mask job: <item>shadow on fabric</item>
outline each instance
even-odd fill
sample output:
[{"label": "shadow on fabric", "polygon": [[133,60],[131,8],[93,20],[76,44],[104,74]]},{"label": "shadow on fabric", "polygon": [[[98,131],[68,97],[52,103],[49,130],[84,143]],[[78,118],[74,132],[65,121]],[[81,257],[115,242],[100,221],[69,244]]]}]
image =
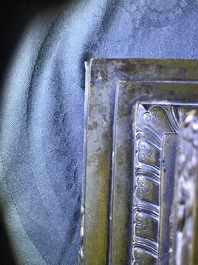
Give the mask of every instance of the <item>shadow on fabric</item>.
[{"label": "shadow on fabric", "polygon": [[72,0],[18,0],[14,1],[8,0],[2,0],[0,3],[0,60],[1,64],[0,65],[0,84],[1,84],[3,76],[5,72],[10,59],[20,37],[29,21],[31,20],[34,15],[45,9],[55,6],[57,6],[63,3],[69,4]]}]

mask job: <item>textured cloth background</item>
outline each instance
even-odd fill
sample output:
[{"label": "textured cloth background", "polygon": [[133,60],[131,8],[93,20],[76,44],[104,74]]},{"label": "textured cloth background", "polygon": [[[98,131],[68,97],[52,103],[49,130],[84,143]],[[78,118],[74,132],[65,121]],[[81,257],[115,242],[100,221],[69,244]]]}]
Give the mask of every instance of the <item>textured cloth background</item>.
[{"label": "textured cloth background", "polygon": [[193,0],[79,0],[55,5],[36,12],[34,16],[29,19],[16,43],[12,48],[9,63],[4,64],[0,104],[0,199],[2,211],[2,218],[6,225],[9,240],[18,264],[34,265],[41,264],[60,264],[73,265],[77,264],[79,240],[80,209],[82,174],[84,78],[84,61],[94,57],[102,57],[187,58],[198,58],[198,1]]}]

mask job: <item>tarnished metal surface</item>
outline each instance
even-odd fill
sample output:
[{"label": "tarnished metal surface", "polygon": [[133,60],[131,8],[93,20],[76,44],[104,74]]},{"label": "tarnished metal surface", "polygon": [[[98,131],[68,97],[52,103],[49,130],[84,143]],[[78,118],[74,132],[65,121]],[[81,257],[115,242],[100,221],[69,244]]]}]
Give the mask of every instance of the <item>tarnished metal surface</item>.
[{"label": "tarnished metal surface", "polygon": [[176,167],[176,172],[175,199],[176,205],[174,233],[175,240],[174,259],[174,264],[179,265],[194,265],[198,264],[198,239],[197,235],[198,231],[198,111],[192,111],[188,116],[182,125],[179,135],[178,148],[178,153]]},{"label": "tarnished metal surface", "polygon": [[[197,74],[198,70],[198,62],[193,60],[135,59],[96,59],[91,61],[87,71],[87,92],[86,103],[87,107],[86,112],[87,119],[85,135],[85,174],[84,199],[82,204],[83,220],[81,242],[80,257],[81,263],[86,265],[93,264],[130,264],[132,249],[128,246],[133,232],[133,228],[128,217],[131,212],[132,196],[126,196],[132,193],[132,177],[128,178],[122,178],[123,171],[119,177],[119,185],[113,177],[117,169],[113,151],[113,144],[115,137],[113,137],[113,130],[115,106],[115,91],[119,80],[128,81],[141,81],[166,82],[171,80],[175,81],[174,87],[179,87],[178,81],[196,83],[198,80]],[[149,92],[143,95],[148,104],[152,104],[153,97]],[[177,93],[187,101],[186,93],[181,89]],[[127,163],[131,160],[131,155],[123,157]],[[169,94],[167,100],[172,98],[174,92],[173,88]],[[138,96],[146,92],[140,91]],[[125,148],[130,151],[130,145]],[[129,142],[134,141],[130,137]],[[165,96],[163,91],[161,96]],[[141,257],[137,256],[137,261]],[[154,264],[152,260],[150,264]],[[153,86],[153,83],[148,89]],[[181,103],[184,100],[180,99]],[[125,163],[123,162],[123,169]]]},{"label": "tarnished metal surface", "polygon": [[[117,106],[116,124],[114,146],[115,167],[114,174],[114,192],[113,215],[116,211],[116,217],[112,219],[114,224],[112,235],[116,243],[116,226],[121,225],[124,219],[129,224],[125,226],[127,238],[125,238],[125,245],[128,240],[128,264],[137,264],[141,261],[144,264],[168,264],[172,250],[172,221],[171,210],[173,206],[174,184],[174,167],[175,163],[176,143],[179,126],[180,118],[184,116],[187,111],[198,104],[198,84],[156,83],[149,83],[133,82],[135,83],[120,82],[117,93]],[[185,106],[187,104],[192,106]],[[129,198],[132,199],[130,203]]]}]

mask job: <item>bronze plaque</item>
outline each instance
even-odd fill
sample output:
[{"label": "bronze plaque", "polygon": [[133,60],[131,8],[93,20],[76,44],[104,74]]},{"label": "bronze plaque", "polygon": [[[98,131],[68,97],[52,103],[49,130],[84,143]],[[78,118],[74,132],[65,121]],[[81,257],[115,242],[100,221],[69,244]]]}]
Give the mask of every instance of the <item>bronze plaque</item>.
[{"label": "bronze plaque", "polygon": [[[124,171],[116,179],[115,175],[118,171],[117,165],[121,166],[116,160],[115,156],[116,152],[115,142],[118,138],[116,134],[117,122],[115,119],[118,101],[115,97],[115,93],[119,80],[124,81],[128,81],[130,83],[120,83],[119,86],[131,85],[135,80],[138,87],[145,87],[138,81],[149,82],[147,89],[158,86],[163,81],[161,90],[167,92],[164,83],[170,82],[174,81],[168,95],[167,100],[175,99],[174,94],[178,88],[177,95],[180,95],[179,105],[183,104],[183,98],[187,105],[191,102],[196,103],[197,95],[189,101],[190,95],[187,91],[183,91],[180,87],[186,84],[185,88],[190,86],[196,87],[197,80],[198,64],[196,60],[175,60],[153,59],[94,59],[87,66],[85,110],[85,147],[84,151],[85,169],[84,168],[85,180],[83,190],[81,237],[80,259],[80,263],[86,265],[91,264],[130,264],[136,260],[140,264],[141,260],[146,259],[147,264],[154,264],[159,255],[160,251],[164,251],[164,246],[159,244],[159,224],[158,217],[153,215],[146,221],[142,211],[135,216],[135,212],[131,210],[137,201],[141,200],[157,209],[161,209],[161,199],[163,195],[159,189],[161,182],[146,175],[130,175],[130,179],[124,175]],[[146,93],[140,89],[138,96],[143,95],[141,102],[146,103],[147,107],[151,108],[160,101],[158,97],[154,103],[152,93]],[[129,144],[121,157],[122,157],[123,170],[126,170],[125,165],[136,163],[132,158],[132,152],[129,156],[125,156],[126,150],[130,151],[132,147],[133,139],[129,138]],[[150,249],[141,252],[142,243],[135,245],[135,237],[144,241],[150,240],[154,254],[150,255]],[[164,149],[160,152],[154,151],[148,159],[148,167],[158,155],[163,156]],[[175,143],[174,137],[174,132],[169,131],[163,141],[169,143],[170,140]],[[127,137],[133,132],[132,125],[134,121],[132,109],[131,108],[130,117],[129,128]],[[145,188],[142,195],[140,190],[139,195],[135,196],[138,192],[134,186],[135,180],[139,186],[144,184]],[[145,225],[153,228],[147,234],[139,228]],[[148,149],[147,143],[138,147]],[[163,164],[158,160],[158,165],[161,171]],[[164,216],[163,222],[166,222],[166,215],[162,213],[160,216]],[[143,159],[143,149],[138,158]],[[172,147],[165,144],[164,146],[171,149]],[[166,105],[167,101],[159,103]],[[146,194],[151,189],[152,193]],[[167,95],[165,92],[160,95]],[[131,97],[131,101],[135,98]]]},{"label": "bronze plaque", "polygon": [[175,83],[121,82],[118,86],[114,140],[114,165],[113,178],[112,241],[112,247],[115,251],[112,255],[112,260],[116,250],[125,245],[128,251],[128,259],[126,264],[138,264],[139,259],[144,264],[168,264],[173,250],[172,212],[174,193],[174,176],[177,138],[180,120],[184,118],[187,112],[198,105],[198,85],[188,83],[182,84]]}]

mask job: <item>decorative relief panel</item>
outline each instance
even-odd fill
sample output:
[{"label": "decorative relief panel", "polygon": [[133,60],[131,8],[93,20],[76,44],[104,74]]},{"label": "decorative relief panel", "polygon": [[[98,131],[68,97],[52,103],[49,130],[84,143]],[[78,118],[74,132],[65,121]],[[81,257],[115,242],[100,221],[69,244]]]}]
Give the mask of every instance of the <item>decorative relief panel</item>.
[{"label": "decorative relief panel", "polygon": [[[132,179],[131,186],[128,193],[123,191],[126,199],[132,197],[131,202],[131,212],[130,210],[131,223],[128,227],[131,232],[131,236],[128,242],[128,247],[131,248],[131,261],[126,264],[149,264],[150,260],[154,264],[164,265],[168,264],[172,256],[174,246],[173,237],[173,220],[172,209],[174,206],[174,176],[177,139],[180,121],[185,118],[189,110],[193,108],[197,108],[198,90],[197,84],[182,84],[178,85],[173,83],[134,83],[120,82],[117,92],[117,104],[115,136],[114,147],[114,190],[121,189],[120,184],[122,175],[122,183],[129,183],[129,179]],[[114,193],[114,205],[117,205],[117,200],[122,197],[118,194]],[[181,89],[185,95],[178,95]],[[182,102],[183,97],[189,105]],[[192,91],[192,97],[187,93]],[[112,213],[116,212],[115,206]],[[113,223],[117,222],[113,217]],[[127,184],[124,189],[127,191]],[[120,164],[122,160],[124,165]]]},{"label": "decorative relief panel", "polygon": [[135,250],[134,254],[135,262],[134,260],[134,265],[157,265],[157,263],[156,259],[151,257],[146,254],[146,251],[142,252],[140,252],[142,251],[138,249],[136,250]]},{"label": "decorative relief panel", "polygon": [[147,173],[136,172],[136,181],[135,193],[137,198],[143,202],[145,202],[153,204],[157,206],[159,205],[159,182],[155,174]]},{"label": "decorative relief panel", "polygon": [[[136,248],[139,247],[140,241],[142,250],[146,249],[150,256],[158,260],[160,259],[160,248],[163,256],[168,254],[169,248],[167,254],[160,244],[164,238],[161,238],[163,233],[160,229],[160,222],[163,223],[163,214],[161,214],[160,207],[162,207],[162,194],[170,191],[165,189],[169,186],[163,185],[163,181],[169,181],[174,188],[174,166],[173,164],[171,175],[168,176],[168,180],[161,179],[166,176],[163,171],[167,170],[164,166],[165,158],[170,165],[174,159],[170,153],[168,160],[167,157],[167,152],[163,152],[167,147],[171,141],[171,137],[175,143],[179,120],[178,119],[180,115],[180,106],[163,105],[162,106],[137,103],[136,110],[133,120],[137,117],[135,125],[134,135],[134,139],[136,139],[134,147],[134,188],[133,192],[134,196],[133,203],[134,210],[133,215],[134,230],[133,235],[133,265],[136,262],[135,257]],[[169,205],[172,205],[173,194],[174,190],[171,188],[171,194],[168,195]],[[163,228],[170,235],[170,222],[168,221]],[[165,214],[170,216],[171,212],[171,207],[168,208]],[[176,147],[173,142],[171,153],[176,151]],[[142,175],[146,175],[147,177],[141,177]],[[176,117],[175,113],[178,113],[177,118]],[[141,216],[138,212],[141,211]]]},{"label": "decorative relief panel", "polygon": [[[172,249],[170,244],[162,244],[169,241],[172,230],[166,223],[170,223],[170,216],[166,213],[169,211],[172,191],[172,187],[168,186],[168,181],[160,181],[171,178],[174,159],[167,159],[166,153],[174,153],[175,134],[178,130],[180,116],[185,115],[187,105],[198,104],[198,79],[197,75],[198,69],[198,60],[142,59],[93,59],[87,66],[85,109],[85,127],[84,170],[85,180],[83,190],[82,213],[81,242],[79,259],[81,264],[89,265],[114,264],[118,265],[129,264],[168,264],[163,254]],[[131,121],[131,116],[135,117],[137,130],[135,138],[131,133],[135,131],[134,120]],[[140,101],[138,112],[132,108]],[[133,176],[134,168],[134,160],[137,168]],[[119,83],[119,79],[130,83]],[[134,148],[137,152],[133,158]],[[168,227],[162,231],[161,227]],[[131,131],[131,122],[134,126]]]}]

